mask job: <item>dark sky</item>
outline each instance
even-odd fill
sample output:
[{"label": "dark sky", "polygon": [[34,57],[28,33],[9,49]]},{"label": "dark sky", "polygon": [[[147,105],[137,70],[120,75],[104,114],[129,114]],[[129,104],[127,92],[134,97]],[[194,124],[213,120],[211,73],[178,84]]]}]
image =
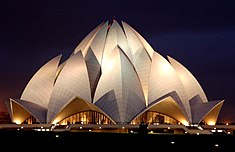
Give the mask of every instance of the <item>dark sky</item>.
[{"label": "dark sky", "polygon": [[[221,0],[143,0],[139,1],[131,0],[68,0],[59,0],[55,1],[51,0],[0,0],[0,102],[2,103],[12,98],[20,98],[22,92],[27,83],[38,69],[52,58],[60,54],[64,55],[62,60],[68,57],[79,43],[86,35],[103,21],[111,21],[115,18],[120,24],[120,21],[125,21],[142,35],[154,49],[164,57],[168,55],[179,61],[182,64],[194,75],[204,90],[209,100],[214,100],[225,99],[225,101],[217,122],[235,122],[235,16],[235,0]],[[4,104],[0,104],[0,111],[5,111],[6,109]]]}]

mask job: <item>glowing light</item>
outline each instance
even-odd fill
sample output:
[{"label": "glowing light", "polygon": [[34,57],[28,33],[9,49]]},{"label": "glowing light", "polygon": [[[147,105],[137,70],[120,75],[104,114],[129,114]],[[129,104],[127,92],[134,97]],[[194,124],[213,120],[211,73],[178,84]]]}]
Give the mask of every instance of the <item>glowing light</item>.
[{"label": "glowing light", "polygon": [[112,69],[113,67],[112,61],[111,63],[110,61],[107,65],[108,70],[109,69]]},{"label": "glowing light", "polygon": [[162,64],[161,67],[162,72],[170,72],[170,71],[172,68],[170,65],[165,63],[166,64]]},{"label": "glowing light", "polygon": [[189,126],[189,124],[186,120],[182,120],[180,121],[183,125],[188,126]]},{"label": "glowing light", "polygon": [[60,124],[62,125],[66,125],[66,122],[64,121]]},{"label": "glowing light", "polygon": [[218,147],[220,145],[216,144],[215,143],[215,147]]},{"label": "glowing light", "polygon": [[206,124],[211,125],[215,125],[216,122],[214,121],[210,121]]},{"label": "glowing light", "polygon": [[12,121],[17,124],[21,124],[21,121],[19,119],[16,119]]},{"label": "glowing light", "polygon": [[108,70],[112,70],[114,65],[113,66],[113,61],[111,60],[104,60],[103,63]]},{"label": "glowing light", "polygon": [[171,144],[174,144],[174,141],[171,141]]},{"label": "glowing light", "polygon": [[82,125],[84,121],[85,123],[87,119],[87,117],[84,113],[84,115],[81,119],[81,120]]},{"label": "glowing light", "polygon": [[56,119],[52,122],[52,124],[56,124],[60,121],[57,119]]},{"label": "glowing light", "polygon": [[198,129],[202,130],[204,129],[200,126],[198,126]]}]

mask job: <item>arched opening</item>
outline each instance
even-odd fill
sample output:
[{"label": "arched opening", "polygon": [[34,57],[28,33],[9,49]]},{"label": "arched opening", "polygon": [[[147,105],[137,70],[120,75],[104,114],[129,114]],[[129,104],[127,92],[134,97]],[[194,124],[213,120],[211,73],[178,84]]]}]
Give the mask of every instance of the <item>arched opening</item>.
[{"label": "arched opening", "polygon": [[40,123],[35,117],[31,116],[29,117],[22,122],[22,124],[39,124]]},{"label": "arched opening", "polygon": [[78,112],[78,113],[71,115],[63,119],[59,122],[57,122],[61,125],[78,124],[114,124],[110,119],[101,113],[96,111],[88,110],[86,111]]},{"label": "arched opening", "polygon": [[180,122],[173,118],[169,116],[153,111],[147,111],[137,117],[133,120],[132,120],[130,124],[139,124],[143,122],[146,124],[179,124]]}]

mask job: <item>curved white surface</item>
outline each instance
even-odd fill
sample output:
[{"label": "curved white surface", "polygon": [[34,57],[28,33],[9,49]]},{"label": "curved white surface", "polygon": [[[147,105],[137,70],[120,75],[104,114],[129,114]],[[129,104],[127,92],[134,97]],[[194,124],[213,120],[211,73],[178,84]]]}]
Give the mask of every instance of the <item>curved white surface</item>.
[{"label": "curved white surface", "polygon": [[168,56],[169,61],[176,71],[178,73],[179,77],[183,84],[188,97],[188,100],[192,99],[194,96],[199,95],[201,98],[203,102],[208,102],[207,98],[203,90],[198,82],[194,76],[181,64],[174,59]]},{"label": "curved white surface", "polygon": [[30,101],[39,105],[43,107],[47,108],[51,95],[53,89],[54,83],[55,77],[56,79],[56,74],[59,62],[61,58],[61,55],[59,55],[48,62],[38,70],[28,83],[23,92],[20,99],[23,100]]},{"label": "curved white surface", "polygon": [[48,107],[47,120],[47,122],[51,122],[64,105],[72,98],[76,97],[77,96],[81,97],[82,99],[86,101],[91,102],[90,87],[88,74],[85,62],[81,52],[80,50],[79,52],[69,58],[61,71],[55,83],[55,84],[51,97]]}]

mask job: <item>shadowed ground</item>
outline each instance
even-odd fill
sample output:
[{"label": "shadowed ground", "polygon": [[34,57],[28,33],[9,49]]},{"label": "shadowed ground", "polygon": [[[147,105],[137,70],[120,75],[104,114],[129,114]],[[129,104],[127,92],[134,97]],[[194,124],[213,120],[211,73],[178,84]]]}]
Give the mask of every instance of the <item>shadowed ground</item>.
[{"label": "shadowed ground", "polygon": [[232,150],[235,143],[235,135],[180,135],[156,134],[134,133],[112,133],[78,132],[62,132],[44,131],[46,132],[38,131],[6,131],[0,130],[0,142],[2,147],[12,145],[14,149],[16,146],[23,150],[26,147],[33,147],[37,150],[45,150],[45,148],[52,148],[55,150],[59,150],[65,148],[68,150],[80,149],[87,150],[94,150],[113,151],[120,150],[124,151],[128,149],[132,150],[152,150],[161,151],[163,150],[168,151],[172,150],[189,151],[222,151]]}]

